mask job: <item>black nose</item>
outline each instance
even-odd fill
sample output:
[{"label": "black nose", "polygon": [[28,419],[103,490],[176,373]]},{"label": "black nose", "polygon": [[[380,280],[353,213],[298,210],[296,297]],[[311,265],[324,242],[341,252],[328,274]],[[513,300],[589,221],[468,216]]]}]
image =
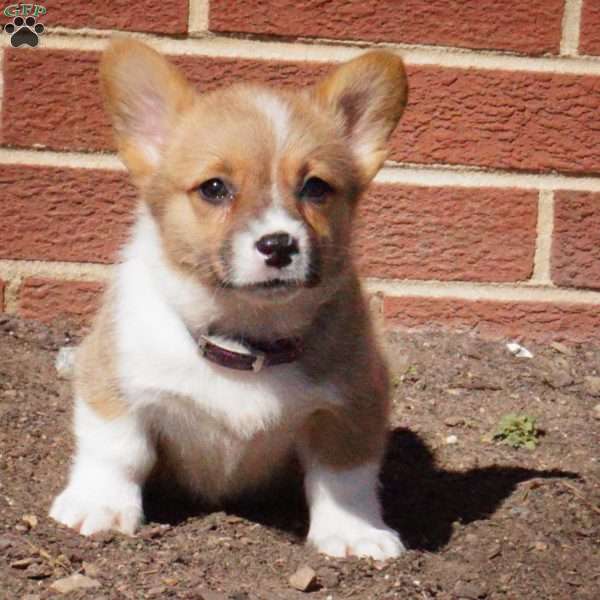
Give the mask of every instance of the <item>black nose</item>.
[{"label": "black nose", "polygon": [[292,255],[297,254],[299,251],[297,240],[285,232],[277,232],[275,233],[266,235],[260,238],[256,243],[256,247],[261,254],[266,255],[265,263],[269,266],[280,268],[287,266],[292,262]]}]

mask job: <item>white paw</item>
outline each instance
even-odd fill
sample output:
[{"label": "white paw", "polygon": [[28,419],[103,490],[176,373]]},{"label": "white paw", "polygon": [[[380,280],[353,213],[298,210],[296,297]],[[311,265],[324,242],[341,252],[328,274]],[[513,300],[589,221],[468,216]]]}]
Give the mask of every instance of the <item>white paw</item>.
[{"label": "white paw", "polygon": [[334,557],[344,557],[349,556],[370,557],[376,560],[384,560],[397,557],[404,552],[405,548],[396,532],[386,527],[377,527],[364,523],[345,528],[341,527],[337,530],[320,533],[311,531],[307,539],[319,552]]},{"label": "white paw", "polygon": [[98,490],[84,489],[71,483],[54,501],[50,511],[50,517],[86,536],[103,531],[115,530],[132,536],[140,524],[143,516],[141,501],[141,491],[138,485],[127,482],[123,482],[110,489]]}]

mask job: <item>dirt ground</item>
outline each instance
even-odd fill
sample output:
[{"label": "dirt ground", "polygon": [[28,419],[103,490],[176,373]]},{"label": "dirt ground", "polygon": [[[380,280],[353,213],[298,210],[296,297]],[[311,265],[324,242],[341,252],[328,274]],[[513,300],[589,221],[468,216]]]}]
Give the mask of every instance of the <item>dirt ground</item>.
[{"label": "dirt ground", "polygon": [[[451,335],[438,332],[394,335],[390,342],[394,366],[395,402],[390,445],[382,476],[386,521],[398,530],[411,550],[397,560],[384,563],[356,559],[334,560],[320,556],[302,544],[308,520],[298,481],[218,513],[206,513],[171,490],[167,501],[163,491],[149,490],[146,496],[147,523],[133,539],[112,533],[86,538],[55,524],[46,515],[52,498],[64,484],[73,442],[69,429],[71,402],[68,382],[58,379],[53,365],[58,347],[73,341],[64,326],[48,328],[0,316],[0,599],[35,600],[61,596],[50,586],[64,577],[81,572],[92,587],[69,592],[68,599],[182,598],[199,600],[356,599],[600,599],[600,389],[600,346],[529,346],[534,358],[514,358],[502,342],[484,341],[469,333]],[[534,416],[543,432],[535,449],[514,449],[489,438],[502,415],[513,412]],[[287,580],[302,565],[316,571],[316,583],[306,592],[296,591]]]}]

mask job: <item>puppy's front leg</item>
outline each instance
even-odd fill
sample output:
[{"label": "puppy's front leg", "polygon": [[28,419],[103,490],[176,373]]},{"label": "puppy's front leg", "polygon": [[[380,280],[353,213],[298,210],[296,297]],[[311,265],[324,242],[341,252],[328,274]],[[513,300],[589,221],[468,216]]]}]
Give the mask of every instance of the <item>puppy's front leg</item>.
[{"label": "puppy's front leg", "polygon": [[128,413],[108,420],[98,414],[83,401],[78,399],[75,408],[75,430],[77,441],[77,449],[67,488],[55,499],[49,515],[57,521],[77,530],[85,536],[101,531],[113,529],[132,535],[142,520],[142,506],[141,487],[156,459],[155,451],[150,444],[136,414]]},{"label": "puppy's front leg", "polygon": [[315,546],[319,552],[332,556],[340,557],[351,555],[371,557],[380,560],[396,557],[404,551],[404,547],[397,533],[383,523],[378,495],[378,475],[380,467],[379,452],[365,451],[364,440],[357,441],[356,437],[373,435],[366,432],[345,430],[342,422],[336,422],[336,417],[319,415],[310,426],[310,431],[300,451],[305,471],[305,487],[310,513],[310,525],[307,541]]}]

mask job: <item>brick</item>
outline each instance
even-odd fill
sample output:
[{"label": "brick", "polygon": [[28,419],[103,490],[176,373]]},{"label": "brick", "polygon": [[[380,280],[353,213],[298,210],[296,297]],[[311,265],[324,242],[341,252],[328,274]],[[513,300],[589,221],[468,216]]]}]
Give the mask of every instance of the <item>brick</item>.
[{"label": "brick", "polygon": [[364,200],[357,217],[357,237],[355,247],[361,273],[369,277],[504,282],[525,280],[531,277],[536,238],[537,196],[536,191],[484,188],[479,189],[412,187],[396,185],[379,185],[372,188]]},{"label": "brick", "polygon": [[384,317],[388,328],[423,329],[434,327],[454,330],[461,329],[475,330],[480,335],[490,338],[507,338],[539,341],[562,340],[574,342],[597,341],[600,336],[600,312],[597,305],[569,303],[534,302],[516,301],[510,302],[479,300],[467,300],[455,298],[389,297],[384,298]]},{"label": "brick", "polygon": [[116,29],[120,30],[175,34],[187,32],[188,16],[188,0],[138,0],[134,3],[127,0],[113,0],[109,2],[97,2],[91,7],[89,0],[73,0],[68,2],[57,2],[47,5],[47,13],[38,20],[48,27],[61,26],[71,28]]},{"label": "brick", "polygon": [[582,54],[596,55],[600,54],[600,4],[595,0],[584,0],[582,8],[581,19],[580,36],[579,53]]},{"label": "brick", "polygon": [[67,321],[82,326],[88,324],[99,306],[100,301],[104,288],[104,284],[100,282],[80,281],[67,281],[42,278],[28,278],[23,281],[19,291],[18,304],[19,315],[26,318],[48,323],[55,321]]},{"label": "brick", "polygon": [[[2,123],[2,140],[5,144],[20,147],[46,147],[59,150],[108,150],[114,147],[108,118],[105,114],[99,91],[98,68],[99,53],[41,49],[31,53],[6,51],[4,64],[5,82]],[[171,58],[201,91],[208,91],[241,80],[289,86],[310,83],[328,70],[328,65],[285,63],[219,58],[179,56]],[[18,118],[11,107],[18,106]],[[30,98],[24,104],[21,98]]]},{"label": "brick", "polygon": [[558,53],[564,0],[503,0],[479,0],[475,2],[460,0],[373,0],[367,2],[352,0],[304,0],[300,2],[286,2],[282,0],[266,0],[257,3],[251,0],[210,0],[209,29],[218,32],[239,32],[265,35],[313,37],[416,44],[432,44],[482,49],[496,49],[533,54]]},{"label": "brick", "polygon": [[135,194],[125,172],[33,166],[29,165],[0,165],[0,259],[13,259],[73,261],[109,263],[114,261],[118,250],[125,238],[132,218]]},{"label": "brick", "polygon": [[113,145],[108,120],[105,116],[99,92],[98,69],[98,53],[85,52],[51,51],[38,49],[34,52],[5,54],[4,64],[5,84],[2,108],[2,144],[20,147],[44,147],[69,150],[108,149]]},{"label": "brick", "polygon": [[554,171],[576,173],[600,172],[600,155],[593,150],[600,144],[600,131],[594,123],[600,107],[600,81],[599,77],[527,72],[447,69],[424,67],[411,70],[411,91],[406,117],[401,123],[392,141],[392,157],[397,160],[421,163],[441,163],[542,172]]},{"label": "brick", "polygon": [[[541,172],[554,171],[577,174],[600,173],[600,154],[593,150],[600,144],[600,131],[595,125],[600,106],[600,77],[528,72],[517,72],[416,66],[409,69],[411,91],[406,115],[391,140],[391,159],[424,164],[453,164]],[[25,52],[8,48],[5,52],[5,78],[2,137],[4,144],[20,147],[45,147],[61,150],[105,150],[112,147],[108,121],[103,112],[97,81],[97,53],[56,50]],[[276,85],[308,85],[329,69],[327,64],[281,62],[201,57],[179,56],[175,60],[203,91],[242,80],[261,81]]]},{"label": "brick", "polygon": [[576,192],[556,192],[555,199],[554,226],[551,264],[553,282],[559,285],[573,287],[600,289],[600,193]]}]

